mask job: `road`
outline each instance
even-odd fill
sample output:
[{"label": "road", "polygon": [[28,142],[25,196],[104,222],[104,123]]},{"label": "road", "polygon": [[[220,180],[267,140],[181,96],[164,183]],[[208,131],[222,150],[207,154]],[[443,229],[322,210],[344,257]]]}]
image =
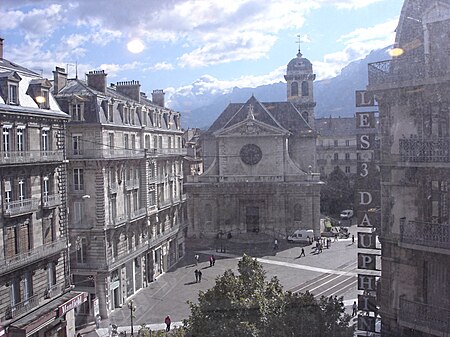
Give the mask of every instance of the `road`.
[{"label": "road", "polygon": [[[357,297],[356,282],[356,257],[357,245],[349,239],[332,242],[329,249],[324,249],[322,253],[317,254],[311,246],[305,247],[306,256],[299,257],[302,247],[284,242],[279,242],[279,250],[274,250],[271,242],[264,240],[254,245],[248,242],[228,242],[226,253],[216,252],[215,246],[209,247],[202,242],[188,242],[187,247],[186,258],[178,264],[176,268],[167,272],[146,288],[140,290],[133,298],[137,308],[134,317],[135,332],[141,324],[154,324],[153,328],[163,328],[164,316],[169,315],[176,324],[189,317],[190,310],[187,301],[196,301],[199,291],[208,289],[214,285],[216,277],[223,274],[226,269],[237,271],[237,263],[244,252],[255,257],[263,266],[269,279],[273,276],[277,276],[285,290],[296,292],[302,292],[309,291],[318,296],[343,296],[345,305],[348,309]],[[119,325],[119,331],[130,331],[130,311],[125,305],[112,313],[109,319],[101,321],[101,329],[96,330],[99,336],[107,336],[109,323]],[[195,283],[194,271],[197,267],[203,271],[202,283]],[[217,260],[214,267],[209,267],[208,256],[215,254]],[[194,265],[194,256],[197,252],[200,256],[199,266]],[[353,225],[350,229],[351,233],[357,232]]]}]

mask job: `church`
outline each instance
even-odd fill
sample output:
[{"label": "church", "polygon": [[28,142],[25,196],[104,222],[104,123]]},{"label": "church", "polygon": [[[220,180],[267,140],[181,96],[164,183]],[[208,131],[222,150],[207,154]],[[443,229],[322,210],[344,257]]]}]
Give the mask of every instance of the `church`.
[{"label": "church", "polygon": [[313,82],[315,78],[311,62],[303,57],[299,49],[297,56],[288,63],[285,77],[287,84],[287,100],[283,102],[262,102],[252,95],[245,103],[230,103],[201,138],[203,174],[188,176],[184,186],[188,196],[189,235],[214,237],[221,233],[230,233],[234,236],[244,233],[262,233],[283,239],[297,229],[314,229],[314,236],[320,236],[319,218],[320,214],[320,184],[319,175],[316,171],[316,143],[317,133],[314,126],[314,109]]}]

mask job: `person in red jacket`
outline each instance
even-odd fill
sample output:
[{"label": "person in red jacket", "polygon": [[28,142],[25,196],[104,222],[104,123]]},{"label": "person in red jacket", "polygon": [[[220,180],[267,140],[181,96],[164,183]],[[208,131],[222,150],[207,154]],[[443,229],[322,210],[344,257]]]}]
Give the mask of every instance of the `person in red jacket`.
[{"label": "person in red jacket", "polygon": [[166,328],[166,332],[169,332],[170,331],[171,319],[169,315],[167,315],[165,319]]}]

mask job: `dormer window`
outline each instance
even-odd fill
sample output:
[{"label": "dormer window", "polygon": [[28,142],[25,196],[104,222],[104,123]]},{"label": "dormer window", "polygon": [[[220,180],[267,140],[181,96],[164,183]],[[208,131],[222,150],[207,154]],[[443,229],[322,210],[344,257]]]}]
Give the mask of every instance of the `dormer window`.
[{"label": "dormer window", "polygon": [[77,103],[73,103],[69,106],[70,112],[70,114],[72,118],[72,121],[84,121],[84,105],[83,103],[75,102]]},{"label": "dormer window", "polygon": [[38,108],[45,109],[49,109],[50,106],[49,101],[51,84],[48,79],[42,78],[37,78],[30,81],[26,94],[30,96],[35,102]]},{"label": "dormer window", "polygon": [[13,105],[17,105],[19,104],[18,95],[18,84],[14,83],[9,83],[8,86],[8,103]]},{"label": "dormer window", "polygon": [[113,114],[114,110],[114,106],[111,102],[108,106],[108,122],[112,122],[114,121]]}]

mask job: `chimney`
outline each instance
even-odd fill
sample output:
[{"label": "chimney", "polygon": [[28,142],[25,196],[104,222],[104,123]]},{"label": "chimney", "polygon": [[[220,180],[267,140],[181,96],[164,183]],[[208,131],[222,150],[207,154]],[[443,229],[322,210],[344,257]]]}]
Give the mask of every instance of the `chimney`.
[{"label": "chimney", "polygon": [[157,105],[161,107],[163,107],[165,106],[164,97],[165,94],[163,90],[161,89],[156,89],[158,90],[153,90],[152,95],[152,102]]},{"label": "chimney", "polygon": [[3,59],[3,43],[4,39],[2,38],[0,38],[0,59]]},{"label": "chimney", "polygon": [[54,87],[53,92],[54,94],[58,94],[62,88],[63,89],[67,84],[67,73],[66,73],[64,68],[59,67],[55,67],[55,69],[53,72],[53,77],[54,81],[53,85]]},{"label": "chimney", "polygon": [[131,81],[117,82],[116,87],[115,87],[117,92],[130,98],[138,102],[140,102],[140,96],[141,98],[140,91],[140,85],[139,81],[133,81],[135,80]]},{"label": "chimney", "polygon": [[106,89],[107,85],[106,80],[107,74],[102,70],[97,71],[93,70],[95,71],[88,71],[90,72],[86,75],[87,77],[87,83],[88,87],[101,92],[106,93]]}]

